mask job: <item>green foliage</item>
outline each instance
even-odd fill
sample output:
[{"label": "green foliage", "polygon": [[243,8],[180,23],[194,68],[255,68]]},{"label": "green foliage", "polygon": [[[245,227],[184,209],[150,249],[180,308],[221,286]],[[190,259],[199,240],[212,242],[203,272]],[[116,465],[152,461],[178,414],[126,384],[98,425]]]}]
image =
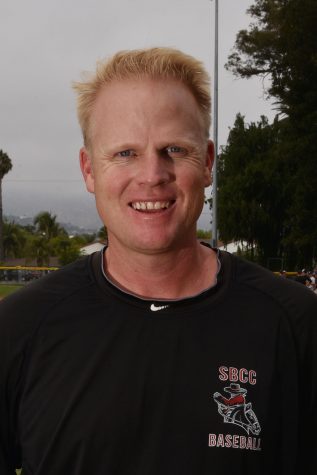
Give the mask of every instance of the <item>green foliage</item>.
[{"label": "green foliage", "polygon": [[30,258],[28,260],[35,259],[38,266],[50,266],[50,257],[52,254],[52,247],[50,241],[44,236],[36,235],[31,236],[26,245],[26,256]]},{"label": "green foliage", "polygon": [[108,236],[107,233],[107,228],[104,226],[102,226],[99,230],[97,235],[99,239],[104,240],[102,241],[107,241]]},{"label": "green foliage", "polygon": [[[314,250],[317,237],[317,211],[314,198],[317,182],[317,57],[316,40],[317,0],[257,0],[248,10],[254,20],[248,30],[243,30],[238,33],[233,53],[229,56],[227,67],[238,76],[248,78],[255,75],[270,79],[266,82],[268,96],[276,99],[276,106],[283,118],[270,125],[261,121],[246,127],[241,117],[237,119],[221,158],[221,193],[220,230],[225,240],[232,236],[245,235],[249,244],[253,241],[258,247],[260,259],[282,255],[290,266],[304,267],[313,265]],[[235,195],[236,204],[231,200],[230,195]],[[229,177],[228,185],[223,181]],[[227,221],[224,216],[228,210]],[[225,200],[229,200],[226,208]]]},{"label": "green foliage", "polygon": [[240,31],[237,36],[234,50],[228,59],[227,68],[232,70],[236,75],[247,78],[256,75],[270,78],[268,90],[268,95],[277,98],[280,110],[290,116],[295,113],[301,116],[309,111],[316,118],[317,85],[316,80],[317,69],[316,38],[317,8],[317,0],[256,0],[248,11],[254,20],[249,29]]},{"label": "green foliage", "polygon": [[242,116],[238,114],[233,128],[230,132],[227,145],[222,151],[219,158],[219,218],[220,238],[226,243],[233,241],[246,241],[251,249],[257,248],[257,257],[263,264],[270,255],[278,255],[281,251],[280,243],[283,236],[283,223],[285,219],[285,205],[287,201],[287,194],[284,180],[287,172],[283,158],[276,153],[276,147],[280,140],[283,124],[275,120],[272,126],[268,124],[267,118],[262,117],[259,122],[246,125]]},{"label": "green foliage", "polygon": [[12,164],[11,160],[7,154],[1,150],[0,151],[0,180],[2,180],[5,175],[12,169]]},{"label": "green foliage", "polygon": [[198,239],[211,239],[211,231],[201,230],[203,229],[197,229],[196,235]]},{"label": "green foliage", "polygon": [[12,169],[12,164],[11,160],[7,154],[1,150],[0,151],[0,260],[1,262],[4,258],[3,239],[3,219],[2,198],[2,180],[7,173]]},{"label": "green foliage", "polygon": [[59,235],[67,235],[66,231],[56,222],[56,215],[52,215],[50,212],[44,211],[36,215],[33,222],[37,233],[43,236],[46,240],[50,240],[50,239]]},{"label": "green foliage", "polygon": [[70,238],[64,229],[58,223],[55,216],[48,212],[40,212],[34,219],[34,226],[23,226],[10,222],[4,222],[4,253],[6,258],[25,258],[26,264],[35,259],[38,266],[50,266],[51,257],[57,257],[60,265],[65,265],[72,262],[80,257],[80,248],[85,245],[95,240],[95,234],[83,234]]},{"label": "green foliage", "polygon": [[66,232],[59,224],[56,220],[56,215],[52,215],[50,212],[44,211],[36,215],[33,221],[35,230],[35,232],[29,242],[28,254],[31,258],[35,258],[38,266],[50,265],[50,257],[56,255],[56,248],[54,244],[54,239],[58,237],[67,240],[69,239]]},{"label": "green foliage", "polygon": [[25,246],[27,239],[27,231],[24,230],[23,227],[11,222],[4,221],[3,226],[3,240],[4,258],[18,258],[23,257],[24,246]]},{"label": "green foliage", "polygon": [[78,245],[80,247],[82,247],[95,241],[96,237],[96,234],[89,234],[85,233],[83,234],[74,236],[73,238],[72,236],[72,241]]},{"label": "green foliage", "polygon": [[57,256],[59,261],[62,266],[66,265],[76,260],[80,257],[80,247],[78,243],[71,239],[67,236],[57,236],[51,240],[52,252],[53,255]]}]

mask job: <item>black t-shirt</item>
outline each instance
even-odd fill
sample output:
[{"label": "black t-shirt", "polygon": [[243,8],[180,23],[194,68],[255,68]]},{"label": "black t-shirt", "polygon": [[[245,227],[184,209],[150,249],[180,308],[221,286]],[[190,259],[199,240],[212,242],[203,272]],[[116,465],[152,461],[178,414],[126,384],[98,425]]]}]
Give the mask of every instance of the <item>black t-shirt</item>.
[{"label": "black t-shirt", "polygon": [[302,285],[306,285],[306,282],[309,281],[310,283],[311,279],[306,275],[300,275],[296,276],[294,280],[299,283],[304,284]]},{"label": "black t-shirt", "polygon": [[301,285],[274,276],[268,271],[225,253],[220,253],[221,268],[216,286],[196,297],[175,301],[155,301],[141,299],[122,292],[104,278],[100,265],[101,255],[96,253],[46,277],[2,301],[0,309],[0,475],[14,475],[14,468],[23,465],[23,475],[166,475],[299,474],[312,475],[317,473],[316,451],[317,313],[317,296]]}]

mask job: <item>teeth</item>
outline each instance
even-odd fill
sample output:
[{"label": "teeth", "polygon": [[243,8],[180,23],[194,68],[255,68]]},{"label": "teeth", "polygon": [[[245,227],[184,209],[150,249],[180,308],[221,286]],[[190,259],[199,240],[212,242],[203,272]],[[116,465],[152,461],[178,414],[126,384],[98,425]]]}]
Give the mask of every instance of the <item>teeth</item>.
[{"label": "teeth", "polygon": [[158,201],[154,202],[150,201],[146,201],[144,202],[134,202],[132,203],[132,207],[137,210],[156,210],[165,209],[169,207],[170,206],[170,202],[169,201],[161,202]]}]

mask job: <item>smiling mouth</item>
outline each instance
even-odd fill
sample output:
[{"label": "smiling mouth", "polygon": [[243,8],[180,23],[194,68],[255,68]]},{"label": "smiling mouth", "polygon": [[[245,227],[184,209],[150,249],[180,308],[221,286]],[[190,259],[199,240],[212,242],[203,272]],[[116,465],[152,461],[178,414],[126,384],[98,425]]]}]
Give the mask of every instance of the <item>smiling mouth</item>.
[{"label": "smiling mouth", "polygon": [[131,202],[130,205],[134,210],[141,212],[151,212],[151,213],[160,211],[165,210],[166,210],[176,201],[174,200],[172,201],[141,201]]}]

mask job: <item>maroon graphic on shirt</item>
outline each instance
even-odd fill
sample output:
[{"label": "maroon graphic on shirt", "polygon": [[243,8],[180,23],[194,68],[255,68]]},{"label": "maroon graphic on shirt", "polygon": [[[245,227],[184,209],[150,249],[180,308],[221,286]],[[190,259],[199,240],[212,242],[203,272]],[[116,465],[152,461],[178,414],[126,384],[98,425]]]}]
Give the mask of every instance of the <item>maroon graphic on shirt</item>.
[{"label": "maroon graphic on shirt", "polygon": [[250,432],[255,435],[257,435],[261,432],[261,428],[257,418],[252,408],[252,402],[246,402],[246,398],[247,390],[241,387],[240,384],[235,383],[231,383],[230,386],[224,388],[224,391],[228,393],[230,397],[224,397],[221,393],[217,392],[214,393],[213,398],[218,406],[218,413],[222,416],[225,423],[229,423],[237,425],[241,427],[249,434]]}]

